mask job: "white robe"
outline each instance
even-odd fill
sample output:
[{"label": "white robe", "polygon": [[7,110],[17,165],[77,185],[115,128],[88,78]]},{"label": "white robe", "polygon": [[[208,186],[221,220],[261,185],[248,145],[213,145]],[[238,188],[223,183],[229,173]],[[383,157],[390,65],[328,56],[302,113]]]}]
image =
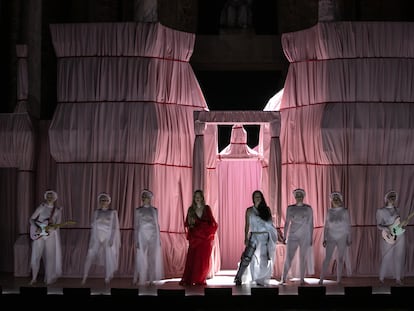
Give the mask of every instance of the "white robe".
[{"label": "white robe", "polygon": [[138,281],[141,286],[149,282],[160,280],[164,277],[163,258],[160,235],[160,230],[158,220],[158,210],[152,206],[142,206],[135,209],[134,216],[134,240],[136,249],[135,262],[135,268],[133,280],[134,284]]},{"label": "white robe", "polygon": [[[32,273],[32,281],[35,282],[40,268],[41,259],[43,258],[44,269],[45,271],[44,280],[46,284],[54,283],[62,274],[62,255],[60,233],[59,229],[49,230],[49,234],[32,241],[31,265]],[[35,222],[47,225],[48,223],[55,224],[61,223],[62,215],[62,208],[56,206],[54,212],[53,207],[45,203],[41,203],[32,215],[30,219],[30,225],[35,227]],[[53,212],[52,218],[49,219],[52,213]]]},{"label": "white robe", "polygon": [[337,268],[337,280],[341,281],[344,262],[347,269],[347,275],[350,275],[352,272],[350,260],[348,242],[351,243],[351,229],[349,212],[347,208],[341,207],[334,207],[329,209],[325,219],[324,230],[324,237],[323,239],[326,243],[325,258],[323,262],[320,279],[323,280],[335,249],[336,250]]},{"label": "white robe", "polygon": [[268,283],[272,276],[274,263],[276,252],[276,245],[278,238],[277,230],[272,221],[273,220],[266,221],[259,217],[257,208],[253,206],[252,211],[249,215],[249,223],[250,243],[256,245],[256,249],[248,268],[242,278],[243,283],[251,281],[263,285]]},{"label": "white robe", "polygon": [[118,268],[119,260],[119,254],[121,242],[120,239],[120,231],[118,215],[117,211],[113,209],[109,209],[105,210],[101,209],[96,209],[94,213],[87,257],[86,257],[84,273],[84,280],[87,277],[91,264],[95,262],[100,266],[104,266],[105,270],[105,281],[108,281],[113,278],[115,272]]},{"label": "white robe", "polygon": [[313,238],[313,231],[314,227],[313,218],[313,211],[310,205],[304,203],[302,206],[292,205],[288,205],[284,230],[284,236],[286,239],[286,255],[282,277],[282,279],[286,280],[290,269],[292,265],[292,261],[299,247],[300,280],[304,280],[305,273],[313,275],[314,271]]},{"label": "white robe", "polygon": [[[391,277],[399,281],[404,277],[405,255],[405,232],[400,235],[398,235],[394,244],[390,244],[381,237],[380,242],[381,255],[379,277],[381,281],[386,277]],[[397,207],[383,207],[378,209],[376,214],[377,226],[380,231],[387,230],[390,225],[392,225],[399,216],[399,211]]]}]

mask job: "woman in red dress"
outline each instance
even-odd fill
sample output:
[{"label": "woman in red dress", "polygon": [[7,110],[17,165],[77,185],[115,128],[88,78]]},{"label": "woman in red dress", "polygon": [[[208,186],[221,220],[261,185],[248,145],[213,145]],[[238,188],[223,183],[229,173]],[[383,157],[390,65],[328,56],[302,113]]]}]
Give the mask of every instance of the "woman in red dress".
[{"label": "woman in red dress", "polygon": [[187,285],[206,285],[206,280],[210,270],[211,256],[213,246],[214,236],[217,230],[218,225],[212,213],[210,206],[205,204],[204,194],[202,190],[196,190],[193,195],[193,200],[192,205],[188,208],[185,226],[189,243],[185,267],[182,279],[179,284],[184,286]]}]

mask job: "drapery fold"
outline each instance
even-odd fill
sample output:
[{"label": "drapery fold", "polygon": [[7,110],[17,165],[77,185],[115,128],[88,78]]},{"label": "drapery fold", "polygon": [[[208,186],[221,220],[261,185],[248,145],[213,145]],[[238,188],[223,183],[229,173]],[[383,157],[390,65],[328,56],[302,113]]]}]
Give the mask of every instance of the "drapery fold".
[{"label": "drapery fold", "polygon": [[345,21],[339,22],[318,23],[313,27],[295,32],[287,33],[283,33],[281,40],[284,53],[290,63],[304,61],[334,59],[359,58],[373,58],[377,57],[386,58],[412,58],[414,51],[414,43],[412,39],[414,36],[414,24],[409,22],[363,22]]},{"label": "drapery fold", "polygon": [[[414,122],[412,110],[414,106],[414,94],[411,86],[414,72],[414,23],[394,22],[331,22],[321,23],[302,31],[281,35],[284,52],[290,63],[280,106],[281,116],[282,190],[282,207],[293,202],[292,189],[303,188],[306,192],[305,201],[313,207],[315,219],[315,233],[314,237],[316,273],[319,273],[324,255],[321,233],[324,217],[329,206],[329,192],[340,191],[344,193],[345,205],[350,211],[353,234],[353,244],[351,248],[353,273],[357,275],[378,275],[379,259],[378,239],[380,235],[375,225],[375,210],[382,206],[384,192],[394,188],[399,194],[398,204],[404,218],[412,208],[411,199],[414,195],[414,189],[410,189],[414,173],[414,147],[411,138],[414,132]],[[407,256],[405,270],[407,275],[414,275],[414,268],[410,255]],[[414,253],[414,246],[408,246],[407,254]],[[407,238],[411,238],[413,233],[407,230]]]},{"label": "drapery fold", "polygon": [[[141,189],[148,188],[154,191],[153,205],[158,208],[166,277],[179,277],[183,271],[187,246],[185,237],[183,212],[191,203],[193,186],[192,177],[194,133],[193,112],[197,110],[208,110],[203,94],[189,62],[193,50],[195,35],[174,30],[157,23],[78,23],[49,25],[57,58],[57,96],[58,104],[49,128],[50,152],[56,164],[56,189],[63,208],[64,217],[75,220],[77,224],[69,228],[62,228],[63,250],[68,259],[64,261],[63,274],[67,276],[80,276],[87,250],[88,234],[93,210],[96,205],[96,195],[104,190],[112,196],[112,206],[118,210],[121,230],[121,251],[119,268],[114,276],[132,276],[134,256],[131,239],[133,209],[140,205]],[[90,276],[102,276],[102,271],[91,269]],[[77,250],[72,246],[76,240]]]}]

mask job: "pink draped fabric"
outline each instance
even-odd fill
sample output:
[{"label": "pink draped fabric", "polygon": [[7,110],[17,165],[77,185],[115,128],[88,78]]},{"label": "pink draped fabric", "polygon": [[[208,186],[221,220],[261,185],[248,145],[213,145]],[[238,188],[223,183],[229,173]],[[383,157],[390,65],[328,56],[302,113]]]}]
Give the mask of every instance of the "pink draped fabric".
[{"label": "pink draped fabric", "polygon": [[[194,164],[205,169],[205,190],[206,200],[210,203],[219,223],[218,235],[220,248],[218,255],[222,269],[236,270],[240,255],[244,248],[244,221],[245,209],[252,204],[252,192],[258,189],[262,190],[266,197],[275,219],[275,225],[280,217],[280,208],[279,201],[275,198],[279,197],[280,179],[270,179],[280,174],[280,150],[278,138],[280,129],[280,120],[278,112],[270,111],[210,111],[208,112],[195,112],[195,122],[206,123],[204,134],[199,136],[204,142],[204,157],[195,157]],[[218,151],[217,134],[217,128],[218,124],[233,124],[233,129],[230,145],[225,148],[220,155]],[[247,144],[246,131],[240,126],[244,124],[255,124],[260,125],[259,144],[254,148],[250,148]],[[273,147],[269,144],[278,144]]]},{"label": "pink draped fabric", "polygon": [[[158,207],[166,277],[180,277],[183,273],[188,242],[185,237],[184,219],[194,188],[202,188],[220,227],[213,246],[211,275],[222,268],[236,269],[242,247],[235,243],[242,243],[244,220],[241,215],[251,203],[251,193],[256,187],[262,190],[271,208],[276,226],[284,226],[286,207],[293,202],[292,190],[299,187],[306,190],[305,202],[313,206],[315,223],[314,243],[315,273],[319,274],[324,256],[322,244],[323,225],[331,191],[341,191],[351,215],[353,242],[351,249],[353,275],[379,275],[379,233],[375,223],[375,211],[383,205],[384,192],[392,188],[399,193],[398,205],[404,218],[413,210],[414,143],[412,137],[414,126],[413,112],[414,92],[412,85],[414,66],[414,24],[401,22],[323,22],[302,31],[283,34],[282,45],[290,66],[283,90],[274,99],[277,103],[261,112],[243,111],[222,111],[210,112],[189,62],[194,46],[195,35],[172,30],[157,23],[101,23],[51,25],[50,29],[58,61],[58,106],[51,122],[40,122],[39,161],[34,161],[34,135],[30,119],[23,108],[15,113],[0,115],[0,167],[18,167],[17,173],[2,169],[2,181],[9,176],[17,179],[17,223],[21,236],[15,243],[15,276],[28,276],[28,259],[27,220],[46,187],[57,189],[65,220],[74,219],[78,223],[70,228],[61,228],[64,257],[63,272],[65,276],[81,276],[86,253],[92,214],[97,204],[96,195],[103,191],[109,192],[120,219],[122,244],[120,266],[115,276],[133,277],[134,252],[132,231],[133,211],[140,203],[140,192],[144,187],[154,191],[153,205]],[[241,158],[236,161],[218,161],[217,124],[260,124],[259,144],[253,150],[259,154],[261,161]],[[405,275],[414,275],[414,244],[407,243]],[[274,276],[280,277],[285,251],[283,244],[277,246]],[[19,101],[25,102],[25,77],[19,76]],[[407,240],[414,239],[414,233],[410,224],[406,232]],[[90,276],[102,276],[102,270],[92,268]],[[235,241],[234,247],[221,249],[221,244]],[[25,71],[23,58],[18,68],[23,76]],[[16,50],[24,57],[26,49],[22,47]],[[36,178],[32,172],[35,162],[37,167]],[[13,221],[12,211],[6,216]]]},{"label": "pink draped fabric", "polygon": [[[53,43],[58,59],[58,105],[49,129],[50,151],[56,165],[56,189],[64,209],[64,218],[77,220],[76,226],[62,230],[62,238],[65,252],[64,275],[81,276],[86,254],[90,220],[97,204],[96,195],[103,190],[112,195],[112,206],[118,210],[121,229],[122,244],[119,268],[115,276],[132,276],[134,257],[132,238],[133,211],[140,203],[140,194],[143,187],[154,191],[153,205],[158,207],[166,277],[180,277],[183,271],[187,247],[184,229],[185,208],[191,203],[193,188],[192,177],[194,133],[193,112],[197,110],[208,110],[205,100],[189,62],[193,50],[195,35],[173,30],[158,23],[91,23],[85,24],[56,24],[50,26]],[[97,268],[90,271],[91,276],[102,276],[102,271]]]},{"label": "pink draped fabric", "polygon": [[[27,110],[28,92],[27,51],[27,45],[16,45],[17,65],[17,99],[18,101],[14,113],[8,113],[0,114],[0,168],[14,168],[18,170],[8,169],[2,169],[0,179],[8,183],[7,187],[0,188],[0,195],[3,199],[2,201],[5,208],[2,217],[5,228],[4,231],[12,232],[11,236],[7,237],[1,245],[3,250],[4,247],[11,250],[4,253],[4,267],[7,267],[7,272],[13,266],[23,266],[27,268],[28,260],[26,257],[28,250],[28,240],[25,235],[28,231],[28,220],[32,211],[32,204],[34,197],[33,191],[35,180],[35,146],[36,138],[34,126]],[[20,252],[25,256],[15,256]],[[15,198],[10,194],[16,194]],[[19,234],[16,241],[16,233]],[[10,256],[14,251],[14,255]],[[17,223],[17,230],[15,227]]]},{"label": "pink draped fabric", "polygon": [[[282,43],[284,52],[290,63],[280,108],[281,118],[282,188],[283,220],[287,205],[293,202],[292,190],[300,187],[306,190],[305,202],[314,208],[315,223],[314,244],[317,275],[320,270],[324,254],[322,243],[322,228],[325,214],[329,206],[329,193],[336,190],[344,193],[345,205],[349,208],[352,222],[353,244],[351,248],[353,275],[378,275],[380,257],[378,240],[380,235],[376,226],[376,210],[383,205],[384,192],[394,188],[399,194],[398,204],[404,217],[413,210],[414,143],[412,138],[414,127],[414,92],[412,86],[414,67],[414,23],[392,22],[333,22],[318,24],[309,29],[282,35]],[[406,275],[414,275],[414,244],[407,243]],[[408,241],[414,237],[414,232],[409,227],[406,234]]]}]

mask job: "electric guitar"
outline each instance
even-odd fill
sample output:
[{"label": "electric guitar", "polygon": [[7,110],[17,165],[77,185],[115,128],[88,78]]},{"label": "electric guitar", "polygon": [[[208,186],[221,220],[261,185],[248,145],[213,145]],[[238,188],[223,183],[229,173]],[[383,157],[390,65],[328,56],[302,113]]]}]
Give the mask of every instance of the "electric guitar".
[{"label": "electric guitar", "polygon": [[73,221],[67,221],[62,223],[56,224],[46,224],[38,223],[37,226],[33,225],[31,225],[30,230],[30,236],[32,240],[36,240],[42,237],[50,235],[49,234],[49,230],[52,229],[56,229],[61,227],[67,225],[75,224],[77,222]]},{"label": "electric guitar", "polygon": [[405,232],[405,227],[408,223],[410,219],[414,216],[414,212],[413,212],[403,221],[401,223],[400,217],[397,217],[392,225],[389,226],[389,233],[386,229],[382,231],[382,235],[385,241],[393,245],[396,241],[397,237]]}]

